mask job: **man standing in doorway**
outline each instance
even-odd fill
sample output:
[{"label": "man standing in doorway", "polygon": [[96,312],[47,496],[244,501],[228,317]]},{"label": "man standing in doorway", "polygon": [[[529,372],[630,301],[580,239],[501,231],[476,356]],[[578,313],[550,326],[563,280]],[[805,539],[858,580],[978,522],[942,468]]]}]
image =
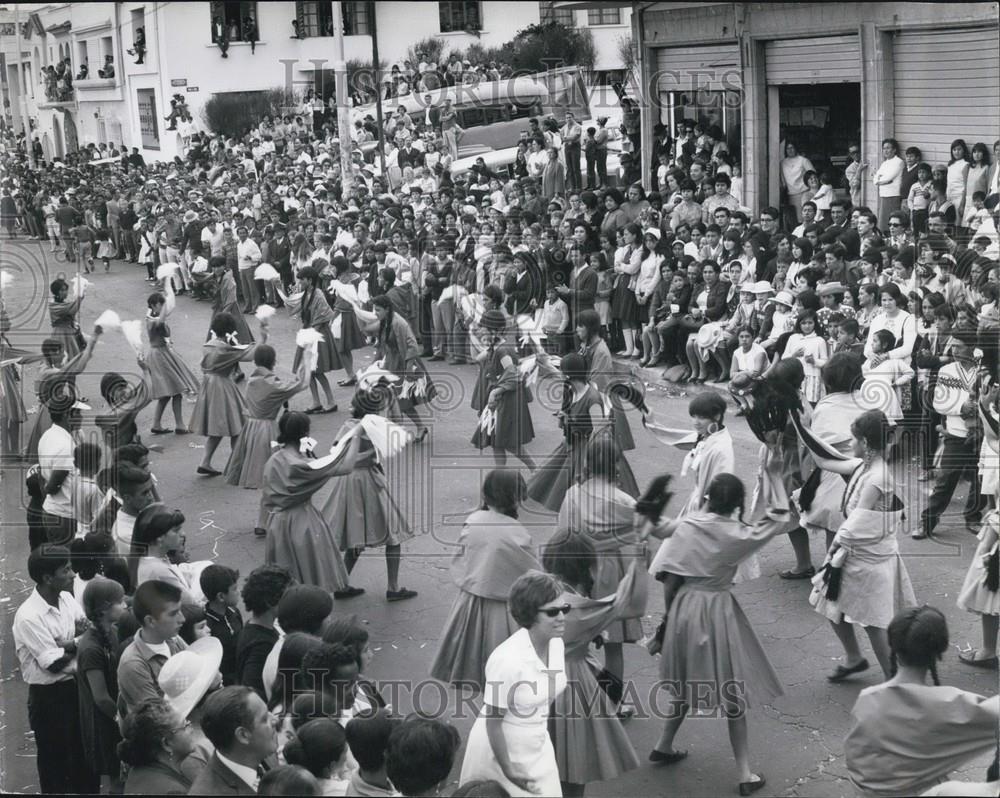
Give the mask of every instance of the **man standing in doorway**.
[{"label": "man standing in doorway", "polygon": [[582,186],[580,162],[581,154],[581,143],[582,129],[572,112],[567,111],[565,115],[565,123],[561,132],[564,145],[568,185],[569,189],[578,189]]}]

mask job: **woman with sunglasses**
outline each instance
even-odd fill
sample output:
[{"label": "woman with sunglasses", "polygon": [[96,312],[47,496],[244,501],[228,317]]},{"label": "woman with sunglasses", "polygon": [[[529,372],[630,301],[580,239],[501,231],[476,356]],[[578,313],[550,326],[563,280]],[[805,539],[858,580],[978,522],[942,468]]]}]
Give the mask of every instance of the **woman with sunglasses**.
[{"label": "woman with sunglasses", "polygon": [[[787,529],[787,511],[768,510],[765,519],[753,527],[742,522],[745,494],[743,483],[730,472],[716,475],[708,487],[706,507],[667,524],[665,531],[673,533],[663,541],[649,571],[663,585],[666,615],[659,678],[678,694],[669,696],[682,711],[673,711],[649,760],[666,766],[684,760],[688,752],[674,748],[674,740],[691,705],[697,702],[699,713],[712,709],[728,719],[730,739],[739,772],[739,795],[747,796],[764,787],[765,777],[750,770],[746,708],[771,702],[784,691],[748,619],[730,590],[739,564],[765,545],[771,538]],[[739,686],[739,691],[727,691],[724,686]]]},{"label": "woman with sunglasses", "polygon": [[483,709],[470,731],[459,783],[483,779],[496,781],[512,796],[560,796],[561,792],[559,769],[548,726],[551,703],[566,689],[564,634],[567,614],[572,610],[563,584],[552,575],[533,570],[519,577],[512,585],[508,599],[510,613],[520,628],[492,652],[485,666],[486,686]]}]

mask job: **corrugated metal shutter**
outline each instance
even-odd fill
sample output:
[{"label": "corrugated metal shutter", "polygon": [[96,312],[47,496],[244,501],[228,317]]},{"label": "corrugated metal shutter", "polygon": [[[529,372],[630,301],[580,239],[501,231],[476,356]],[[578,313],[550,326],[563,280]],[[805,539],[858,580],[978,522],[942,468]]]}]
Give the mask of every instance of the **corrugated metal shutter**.
[{"label": "corrugated metal shutter", "polygon": [[950,143],[957,138],[964,138],[969,146],[978,141],[985,142],[991,150],[1000,128],[1000,39],[998,27],[943,31],[898,32],[893,42],[895,119],[893,134],[902,147],[919,146],[927,162],[946,163],[950,158]]},{"label": "corrugated metal shutter", "polygon": [[838,36],[770,41],[765,44],[766,81],[768,85],[861,82],[861,56],[858,35]]},{"label": "corrugated metal shutter", "polygon": [[658,88],[660,92],[701,90],[720,91],[741,87],[741,76],[739,70],[739,52],[737,44],[733,43],[695,47],[667,48],[657,48]]}]

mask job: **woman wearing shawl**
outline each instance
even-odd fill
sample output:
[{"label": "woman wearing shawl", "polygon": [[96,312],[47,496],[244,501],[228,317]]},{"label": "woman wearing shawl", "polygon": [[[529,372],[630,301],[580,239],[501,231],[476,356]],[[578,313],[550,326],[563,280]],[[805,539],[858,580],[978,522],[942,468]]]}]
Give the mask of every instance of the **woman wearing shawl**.
[{"label": "woman wearing shawl", "polygon": [[[856,390],[862,381],[860,359],[852,353],[845,352],[834,355],[822,368],[821,373],[826,393],[813,410],[810,431],[845,456],[851,452],[853,437],[850,430],[853,423],[862,413],[873,408],[870,402],[866,402],[864,392]],[[812,471],[801,488],[793,493],[792,499],[798,504],[801,526],[788,533],[796,558],[796,568],[782,573],[785,578],[811,578],[815,573],[811,559],[809,533],[826,533],[825,550],[829,550],[836,532],[844,521],[841,504],[846,483],[841,475],[812,465]]]},{"label": "woman wearing shawl", "polygon": [[[938,683],[937,665],[949,647],[947,624],[942,612],[929,606],[907,608],[894,617],[888,627],[888,642],[892,652],[893,674],[885,683],[862,690],[852,710],[853,723],[843,746],[850,779],[863,796],[905,796],[938,793],[926,791],[945,781],[951,772],[962,767],[974,758],[995,751],[997,743],[997,726],[1000,719],[1000,696],[989,698]],[[925,684],[929,673],[933,686]]]},{"label": "woman wearing shawl", "polygon": [[[298,295],[290,297],[281,294],[282,300],[292,308],[292,312],[299,314],[303,330],[312,328],[322,336],[317,345],[317,358],[310,376],[309,386],[314,404],[304,412],[308,414],[322,414],[335,412],[337,408],[326,373],[341,367],[341,361],[333,336],[332,325],[334,314],[320,286],[320,271],[328,265],[324,259],[317,259],[314,264],[299,269],[297,273],[300,291]],[[299,347],[296,351],[292,369],[297,371],[303,356],[303,348]],[[320,402],[319,387],[323,390],[328,404],[324,407]]]},{"label": "woman wearing shawl", "polygon": [[[204,457],[196,472],[204,476],[217,476],[223,473],[212,468],[212,458],[223,437],[230,437],[232,449],[236,447],[236,438],[242,431],[245,423],[246,403],[233,376],[239,372],[239,364],[254,357],[256,345],[242,345],[236,334],[236,320],[228,313],[219,313],[212,319],[211,339],[204,344],[201,365],[203,377],[189,427],[193,433],[207,437]],[[266,321],[261,321],[261,343],[266,343],[268,332]]]},{"label": "woman wearing shawl", "polygon": [[[589,381],[593,383],[603,395],[610,396],[609,390],[615,381],[616,373],[610,350],[601,335],[600,318],[595,310],[580,312],[574,322],[578,339],[581,344],[579,352],[586,362]],[[611,418],[613,422],[615,439],[623,451],[630,451],[636,448],[627,417],[616,396],[611,398]]]},{"label": "woman wearing shawl", "polygon": [[[586,480],[569,486],[560,509],[556,527],[556,533],[581,535],[595,549],[596,565],[592,595],[609,596],[615,594],[633,558],[645,556],[645,543],[634,527],[636,499],[617,486],[617,464],[619,453],[613,440],[607,435],[591,438],[586,447]],[[621,620],[607,627],[604,645],[606,670],[621,683],[624,677],[623,643],[634,643],[642,637],[640,615],[620,615]],[[631,707],[623,707],[622,715],[631,714]]]},{"label": "woman wearing shawl", "polygon": [[[706,507],[677,520],[672,535],[662,543],[648,572],[664,583],[666,617],[659,676],[664,683],[679,691],[663,732],[649,759],[656,764],[672,764],[686,758],[687,752],[674,749],[673,743],[689,708],[694,704],[700,712],[716,710],[727,716],[731,742],[739,771],[739,793],[746,796],[765,786],[764,776],[752,773],[749,760],[746,708],[768,703],[783,693],[778,678],[740,605],[730,591],[740,564],[785,529],[787,512],[769,509],[765,520],[753,527],[741,521],[746,493],[739,478],[727,473],[716,475],[708,486]],[[706,693],[705,685],[717,686]]]},{"label": "woman wearing shawl", "polygon": [[174,351],[167,319],[175,308],[176,301],[172,279],[168,278],[164,281],[164,293],[152,293],[147,300],[146,327],[150,345],[147,361],[149,366],[151,385],[151,397],[157,400],[151,432],[156,435],[171,431],[162,428],[162,416],[169,402],[172,406],[176,434],[182,435],[188,432],[182,421],[182,393],[194,394],[198,388],[197,378],[181,357]]},{"label": "woman wearing shawl", "polygon": [[695,481],[690,497],[681,512],[682,516],[700,510],[706,500],[708,485],[719,473],[732,473],[735,469],[735,457],[731,435],[724,423],[724,417],[727,405],[721,395],[713,392],[705,392],[694,397],[689,404],[689,414],[698,436],[697,442],[684,458],[681,470],[682,477],[691,471]]},{"label": "woman wearing shawl", "polygon": [[[557,448],[533,474],[528,484],[528,496],[554,512],[560,512],[568,487],[584,480],[586,448],[593,437],[606,435],[613,440],[611,421],[605,416],[605,403],[598,389],[588,380],[586,363],[581,355],[571,353],[561,359],[560,366],[564,380],[562,407],[558,415],[564,438]],[[616,441],[614,442],[618,460],[619,487],[630,496],[638,496],[639,492],[633,474]]]},{"label": "woman wearing shawl", "polygon": [[358,322],[355,310],[361,303],[357,287],[359,276],[352,272],[352,265],[346,257],[338,255],[332,258],[331,265],[336,273],[327,290],[327,296],[333,298],[333,314],[332,331],[335,348],[348,378],[337,383],[343,387],[353,386],[357,383],[353,361],[353,350],[364,348],[368,344]]},{"label": "woman wearing shawl", "polygon": [[345,444],[339,452],[318,460],[311,458],[315,441],[309,437],[310,421],[305,413],[287,412],[279,421],[278,448],[266,463],[264,473],[262,507],[268,513],[265,556],[267,564],[277,564],[287,568],[298,582],[333,590],[335,598],[349,598],[362,594],[364,589],[352,587],[348,584],[348,575],[336,541],[326,521],[312,503],[312,496],[332,477],[347,474],[355,467],[363,467],[372,460],[373,454],[359,456],[359,440],[355,439]]},{"label": "woman wearing shawl", "polygon": [[[235,278],[227,267],[225,258],[221,256],[210,258],[209,265],[213,270],[218,286],[217,291],[213,304],[212,324],[218,315],[225,313],[231,317],[235,325],[235,333],[242,344],[250,344],[254,342],[254,338],[244,317],[240,306]],[[210,323],[209,340],[212,335]]]},{"label": "woman wearing shawl", "polygon": [[[309,379],[309,358],[303,358],[296,374],[286,377],[280,376],[274,372],[276,353],[270,345],[258,344],[253,355],[255,369],[247,382],[245,399],[246,405],[246,420],[239,437],[233,448],[225,470],[226,482],[230,485],[256,489],[262,487],[264,467],[272,453],[271,444],[278,434],[277,417],[284,405],[295,395],[307,387]],[[263,523],[259,523],[257,529],[263,531]]]},{"label": "woman wearing shawl", "polygon": [[522,448],[534,438],[534,430],[528,406],[529,392],[519,371],[519,360],[515,349],[505,341],[506,320],[501,310],[490,310],[483,314],[480,323],[488,339],[486,349],[476,357],[481,368],[470,405],[479,415],[487,406],[494,412],[494,423],[490,431],[484,431],[482,424],[478,424],[472,438],[473,445],[480,449],[492,446],[497,469],[506,466],[508,451],[512,452],[532,471],[536,470],[535,460]]},{"label": "woman wearing shawl", "polygon": [[399,392],[394,388],[386,413],[388,419],[401,422],[403,413],[412,420],[419,430],[415,442],[423,441],[429,430],[416,409],[418,405],[428,402],[436,396],[436,389],[420,356],[420,348],[408,323],[394,311],[392,303],[384,294],[373,299],[374,310],[379,322],[376,354],[383,369],[396,375],[400,380]]},{"label": "woman wearing shawl", "polygon": [[[21,376],[18,366],[41,360],[43,355],[12,347],[7,337],[12,324],[0,298],[0,414],[3,418],[0,436],[0,447],[4,453],[12,456],[20,453],[21,426],[27,417],[21,393]],[[43,412],[40,405],[39,417]],[[37,454],[37,438],[35,444]]]},{"label": "woman wearing shawl", "polygon": [[[332,490],[321,508],[321,514],[328,521],[332,534],[345,558],[346,572],[351,573],[365,548],[384,546],[387,571],[387,600],[393,602],[414,598],[418,592],[399,587],[398,577],[401,558],[401,542],[413,537],[413,533],[390,491],[385,471],[382,465],[373,459],[366,467],[358,466],[349,473],[332,479]],[[370,392],[359,389],[351,400],[352,417],[344,422],[336,436],[337,441],[353,433],[367,414],[375,414],[383,403],[377,390]],[[374,446],[363,426],[356,433],[360,440],[359,452],[364,455],[374,450]],[[404,434],[397,429],[395,434]]]},{"label": "woman wearing shawl", "polygon": [[876,656],[887,678],[891,676],[890,653],[886,630],[897,612],[916,603],[909,577],[898,549],[897,533],[903,517],[903,505],[896,492],[892,474],[885,461],[890,429],[885,415],[879,409],[862,413],[851,426],[854,457],[847,457],[814,435],[794,412],[791,417],[799,436],[819,467],[850,477],[841,504],[841,512],[846,518],[835,535],[824,565],[812,580],[813,588],[810,600],[816,611],[829,619],[845,651],[845,663],[838,666],[828,679],[836,682],[868,669],[869,663],[860,653],[853,624],[864,626]]},{"label": "woman wearing shawl", "polygon": [[490,654],[519,628],[508,610],[507,601],[512,584],[526,572],[540,569],[529,532],[517,521],[518,508],[525,495],[524,480],[516,470],[493,470],[488,473],[482,487],[484,507],[468,516],[463,527],[450,570],[459,592],[441,635],[441,645],[430,671],[432,677],[459,686],[469,684],[482,691],[485,685],[485,667]]},{"label": "woman wearing shawl", "polygon": [[599,667],[591,652],[591,643],[624,616],[640,616],[645,612],[647,591],[644,575],[644,546],[636,546],[626,574],[612,594],[602,595],[596,586],[592,573],[600,567],[594,547],[586,538],[565,531],[556,535],[543,549],[543,563],[547,571],[560,579],[565,587],[564,597],[571,610],[566,616],[564,636],[567,689],[555,699],[549,726],[557,761],[564,796],[583,796],[586,784],[612,779],[639,766],[639,760],[615,710],[622,693],[621,683],[609,688],[598,681]]},{"label": "woman wearing shawl", "polygon": [[72,301],[66,301],[70,288],[68,283],[60,277],[50,284],[52,298],[49,302],[48,307],[52,331],[52,337],[61,342],[67,357],[72,358],[79,354],[83,347],[82,342],[83,338],[77,319],[85,292],[83,283],[78,285],[77,294]]}]

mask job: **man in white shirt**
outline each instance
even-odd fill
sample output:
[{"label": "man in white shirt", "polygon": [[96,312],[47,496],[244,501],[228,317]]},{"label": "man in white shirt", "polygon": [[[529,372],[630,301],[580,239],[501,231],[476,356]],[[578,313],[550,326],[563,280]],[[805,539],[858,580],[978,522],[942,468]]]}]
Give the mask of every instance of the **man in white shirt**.
[{"label": "man in white shirt", "polygon": [[572,112],[566,111],[564,125],[561,131],[565,156],[567,184],[568,189],[580,189],[582,185],[580,163],[582,127],[576,120]]},{"label": "man in white shirt", "polygon": [[75,677],[77,642],[87,625],[83,611],[72,595],[74,574],[69,561],[69,551],[65,547],[46,544],[35,549],[28,557],[27,570],[36,587],[14,614],[13,637],[22,677],[28,685],[28,720],[35,737],[37,769],[41,794],[96,793],[100,792],[100,778],[91,773],[82,747],[77,688]]},{"label": "man in white shirt", "polygon": [[223,228],[219,221],[219,215],[217,211],[213,211],[210,218],[201,232],[201,240],[204,248],[207,248],[210,257],[217,257],[222,255],[224,235]]},{"label": "man in white shirt", "polygon": [[43,517],[50,542],[65,545],[75,536],[76,524],[72,498],[72,481],[70,477],[74,469],[74,442],[72,430],[79,426],[79,410],[76,402],[72,408],[59,407],[57,400],[48,405],[53,424],[41,437],[38,446],[38,460],[40,473],[46,495],[43,505]]},{"label": "man in white shirt", "polygon": [[878,208],[878,219],[880,223],[887,223],[891,213],[900,209],[901,201],[901,188],[903,172],[905,167],[904,161],[898,156],[899,146],[895,139],[888,138],[883,140],[882,147],[883,161],[873,177],[873,182],[878,192],[879,203]]},{"label": "man in white shirt", "polygon": [[256,242],[249,238],[248,228],[240,225],[237,229],[238,240],[237,249],[238,268],[244,301],[243,313],[254,313],[259,303],[259,299],[254,278],[254,270],[260,263],[262,259],[262,254]]},{"label": "man in white shirt", "polygon": [[135,522],[139,513],[155,500],[154,488],[151,473],[130,462],[119,462],[115,477],[115,486],[117,498],[120,504],[111,530],[119,553],[127,556],[131,549],[131,543]]}]

